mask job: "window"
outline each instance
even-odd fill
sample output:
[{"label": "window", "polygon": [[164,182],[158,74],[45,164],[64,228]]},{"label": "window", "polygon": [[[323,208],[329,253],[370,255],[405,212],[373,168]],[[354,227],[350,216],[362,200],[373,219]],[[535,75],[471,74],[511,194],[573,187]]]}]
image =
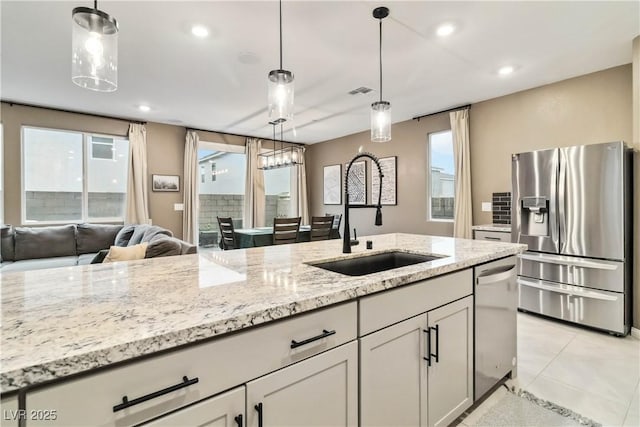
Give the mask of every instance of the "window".
[{"label": "window", "polygon": [[244,207],[245,182],[246,178],[246,157],[244,153],[244,146],[235,146],[200,141],[199,145],[198,158],[200,173],[198,216],[199,246],[214,246],[218,244],[219,237],[219,228],[216,217],[232,217],[235,228],[242,228]]},{"label": "window", "polygon": [[427,177],[428,199],[428,220],[445,221],[453,221],[454,215],[455,175],[453,149],[452,132],[450,130],[429,134],[428,149],[428,173]]},{"label": "window", "polygon": [[114,142],[113,138],[109,138],[103,137],[92,136],[91,150],[92,152],[92,159],[114,160],[115,154],[115,149]]},{"label": "window", "polygon": [[128,140],[117,136],[106,136],[77,132],[28,127],[22,127],[22,152],[23,172],[22,222],[26,224],[36,223],[107,222],[123,221],[125,212],[126,195],[129,159]]}]

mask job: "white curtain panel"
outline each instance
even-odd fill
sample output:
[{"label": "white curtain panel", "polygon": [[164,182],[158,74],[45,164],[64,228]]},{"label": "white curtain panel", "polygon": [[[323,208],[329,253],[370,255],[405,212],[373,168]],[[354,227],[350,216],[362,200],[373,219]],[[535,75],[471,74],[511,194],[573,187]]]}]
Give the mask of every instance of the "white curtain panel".
[{"label": "white curtain panel", "polygon": [[128,184],[125,222],[133,224],[150,224],[148,204],[148,185],[147,162],[146,135],[146,129],[143,124],[131,123],[129,127],[129,146],[130,162],[128,174]]},{"label": "white curtain panel", "polygon": [[452,132],[455,169],[455,194],[454,217],[454,237],[472,239],[472,215],[471,192],[470,167],[469,132],[469,109],[455,111],[450,113],[450,120]]},{"label": "white curtain panel", "polygon": [[296,199],[298,216],[301,216],[301,224],[310,224],[307,191],[306,166],[305,151],[306,151],[305,147],[298,147],[298,154],[302,164],[296,166],[297,172],[297,195]]},{"label": "white curtain panel", "polygon": [[199,199],[198,188],[199,177],[198,162],[198,152],[199,138],[197,133],[193,130],[189,130],[186,135],[185,141],[184,164],[184,195],[183,202],[184,206],[183,217],[183,240],[198,245],[198,234],[197,230],[198,224],[198,203]]},{"label": "white curtain panel", "polygon": [[261,150],[261,140],[253,138],[247,138],[245,146],[246,160],[246,169],[245,192],[243,220],[243,228],[261,227],[265,225],[265,196],[264,175],[262,170],[258,169],[259,161],[258,156]]}]

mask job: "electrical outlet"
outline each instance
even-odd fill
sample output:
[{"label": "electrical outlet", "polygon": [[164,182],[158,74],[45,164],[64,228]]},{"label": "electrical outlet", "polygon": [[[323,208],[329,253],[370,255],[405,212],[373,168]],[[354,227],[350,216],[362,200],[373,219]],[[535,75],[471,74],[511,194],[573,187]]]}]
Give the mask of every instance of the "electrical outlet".
[{"label": "electrical outlet", "polygon": [[184,211],[184,204],[182,203],[175,203],[174,206],[174,211]]},{"label": "electrical outlet", "polygon": [[482,211],[485,212],[491,212],[492,210],[492,203],[490,202],[482,202]]}]

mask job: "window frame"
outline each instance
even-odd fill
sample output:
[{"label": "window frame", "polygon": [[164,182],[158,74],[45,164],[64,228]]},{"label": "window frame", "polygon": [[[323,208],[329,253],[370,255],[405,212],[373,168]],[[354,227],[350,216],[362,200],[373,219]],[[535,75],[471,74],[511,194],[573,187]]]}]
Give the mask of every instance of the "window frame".
[{"label": "window frame", "polygon": [[[90,223],[123,224],[125,220],[124,216],[122,217],[107,217],[89,218],[88,181],[87,168],[90,156],[93,160],[92,153],[92,142],[91,137],[95,136],[97,137],[112,138],[114,147],[115,147],[115,140],[126,140],[129,144],[129,140],[127,136],[115,135],[56,128],[26,125],[22,125],[20,129],[20,141],[21,191],[20,195],[21,201],[21,226],[56,225]],[[81,218],[76,220],[72,219],[66,220],[50,220],[46,221],[32,220],[27,220],[26,209],[26,204],[25,175],[26,171],[25,162],[25,129],[33,129],[46,131],[71,133],[82,135],[82,191]],[[130,162],[127,160],[127,181]],[[113,160],[97,158],[97,160],[115,161]],[[125,213],[126,211],[126,200],[125,202]]]},{"label": "window frame", "polygon": [[[449,218],[433,218],[432,215],[431,203],[432,195],[432,181],[431,148],[432,136],[447,133],[452,133],[452,129],[444,129],[446,130],[437,131],[428,133],[427,138],[426,150],[427,166],[426,182],[427,186],[427,190],[426,209],[427,211],[426,222],[432,222],[453,223],[455,218],[447,219]],[[454,190],[455,188],[455,172],[454,170]],[[454,207],[455,205],[455,190],[454,192]],[[452,145],[453,143],[453,137],[452,139]]]}]

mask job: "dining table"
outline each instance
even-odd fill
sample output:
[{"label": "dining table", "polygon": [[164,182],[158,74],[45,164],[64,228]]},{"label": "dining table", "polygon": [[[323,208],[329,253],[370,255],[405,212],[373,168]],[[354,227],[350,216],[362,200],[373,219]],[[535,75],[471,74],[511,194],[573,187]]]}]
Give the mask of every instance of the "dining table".
[{"label": "dining table", "polygon": [[[254,228],[242,228],[234,230],[236,242],[239,248],[247,248],[273,245],[273,227],[256,227]],[[311,233],[311,225],[301,225],[299,231],[298,242],[309,242]],[[332,228],[328,239],[337,239],[341,238],[338,228]]]}]

